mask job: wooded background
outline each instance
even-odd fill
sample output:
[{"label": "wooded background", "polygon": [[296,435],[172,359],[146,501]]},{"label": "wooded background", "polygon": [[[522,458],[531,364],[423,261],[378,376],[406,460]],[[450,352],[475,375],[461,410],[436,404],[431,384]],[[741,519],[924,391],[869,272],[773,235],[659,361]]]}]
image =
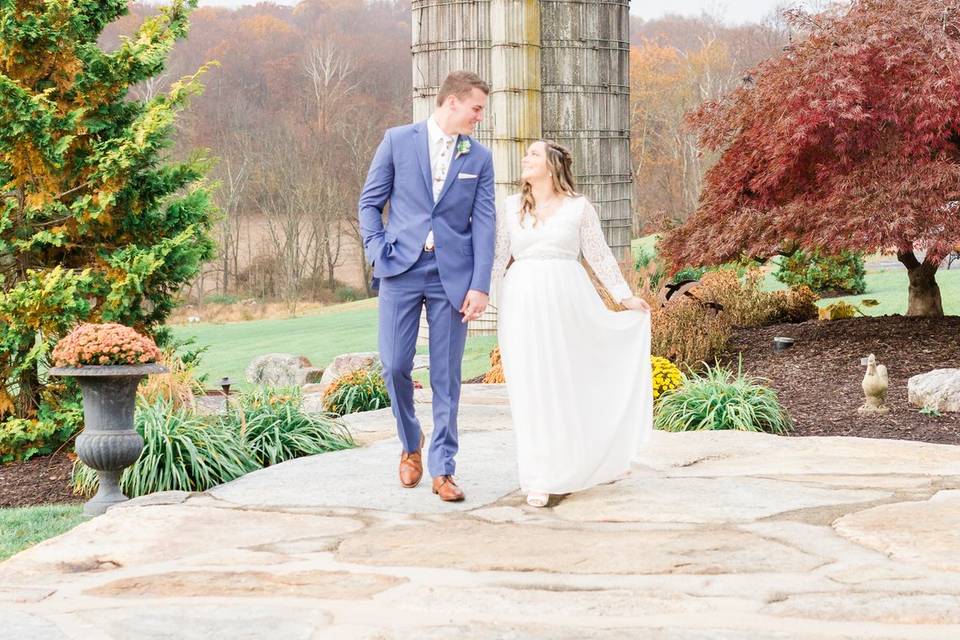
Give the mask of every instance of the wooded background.
[{"label": "wooded background", "polygon": [[[260,4],[239,9],[201,8],[192,13],[190,36],[174,50],[168,70],[157,80],[135,89],[137,98],[154,95],[210,60],[219,63],[201,79],[206,87],[181,120],[174,154],[187,154],[200,147],[219,160],[211,176],[219,183],[214,195],[222,214],[217,230],[218,254],[186,294],[192,299],[217,297],[328,301],[363,295],[370,276],[358,248],[356,202],[373,152],[385,128],[411,121],[410,1],[307,0],[294,7]],[[631,17],[631,152],[634,177],[633,234],[638,237],[683,222],[695,209],[705,171],[715,158],[700,154],[695,137],[684,128],[684,113],[740,84],[751,81],[746,71],[783,48],[791,36],[785,23],[774,16],[764,23],[733,27],[707,15],[697,18],[668,17],[650,22]],[[156,9],[135,3],[129,15],[106,28],[102,44],[112,48]]]}]

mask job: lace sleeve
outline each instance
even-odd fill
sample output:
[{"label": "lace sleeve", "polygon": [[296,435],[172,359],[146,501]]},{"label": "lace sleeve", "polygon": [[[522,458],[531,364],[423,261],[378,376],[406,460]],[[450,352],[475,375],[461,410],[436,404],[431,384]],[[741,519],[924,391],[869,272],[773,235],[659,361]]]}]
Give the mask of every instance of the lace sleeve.
[{"label": "lace sleeve", "polygon": [[491,291],[496,292],[499,288],[505,275],[511,257],[509,229],[506,216],[510,214],[511,210],[508,204],[510,200],[509,197],[499,209],[496,214],[496,232],[495,251],[492,272],[492,282]]},{"label": "lace sleeve", "polygon": [[603,285],[617,301],[621,302],[633,295],[621,272],[620,268],[604,237],[598,215],[592,203],[585,199],[585,203],[580,226],[580,238],[581,250],[585,259]]}]

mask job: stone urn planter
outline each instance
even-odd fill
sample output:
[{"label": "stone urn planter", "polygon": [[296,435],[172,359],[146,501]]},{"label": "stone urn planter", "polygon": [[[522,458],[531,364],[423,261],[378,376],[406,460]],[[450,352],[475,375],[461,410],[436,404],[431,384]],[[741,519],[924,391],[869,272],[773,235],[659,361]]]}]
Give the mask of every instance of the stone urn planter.
[{"label": "stone urn planter", "polygon": [[82,393],[84,413],[84,428],[76,440],[75,447],[77,455],[82,462],[98,472],[99,486],[97,494],[84,505],[83,515],[94,516],[102,514],[111,506],[129,500],[118,487],[122,470],[137,460],[145,443],[134,427],[134,414],[137,388],[141,380],[150,374],[167,372],[167,368],[158,364],[139,365],[116,365],[51,368],[49,374],[57,376],[70,376],[76,378]]},{"label": "stone urn planter", "polygon": [[134,428],[134,416],[137,388],[141,380],[150,374],[167,372],[167,368],[156,363],[163,356],[153,340],[129,327],[114,323],[99,324],[85,323],[77,327],[57,343],[52,352],[54,366],[48,371],[51,376],[75,377],[81,389],[84,411],[84,428],[76,440],[75,448],[80,461],[98,472],[99,486],[97,494],[84,505],[84,516],[95,516],[104,513],[109,507],[128,500],[119,487],[121,471],[136,461],[143,449],[144,441]]}]

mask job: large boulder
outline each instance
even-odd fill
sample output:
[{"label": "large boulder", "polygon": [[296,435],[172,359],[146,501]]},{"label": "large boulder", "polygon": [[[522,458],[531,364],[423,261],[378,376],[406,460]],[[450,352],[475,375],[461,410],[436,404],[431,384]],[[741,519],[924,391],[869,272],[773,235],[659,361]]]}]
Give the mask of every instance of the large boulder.
[{"label": "large boulder", "polygon": [[911,404],[918,407],[928,407],[943,412],[960,412],[960,369],[937,369],[926,373],[917,375],[908,379],[908,397]]},{"label": "large boulder", "polygon": [[316,381],[322,374],[322,370],[313,366],[307,357],[292,354],[280,353],[273,353],[259,356],[254,359],[246,369],[245,377],[248,382],[256,385],[276,387],[293,386],[299,386]]},{"label": "large boulder", "polygon": [[[359,369],[369,369],[380,364],[379,352],[359,352],[344,354],[336,357],[324,372],[318,384],[310,386],[309,391],[323,393],[332,382],[341,376]],[[415,355],[413,363],[413,370],[429,369],[429,355]]]},{"label": "large boulder", "polygon": [[325,390],[334,380],[347,373],[360,369],[369,369],[379,364],[379,354],[375,352],[346,353],[336,357],[331,364],[327,366],[319,383],[321,391]]}]

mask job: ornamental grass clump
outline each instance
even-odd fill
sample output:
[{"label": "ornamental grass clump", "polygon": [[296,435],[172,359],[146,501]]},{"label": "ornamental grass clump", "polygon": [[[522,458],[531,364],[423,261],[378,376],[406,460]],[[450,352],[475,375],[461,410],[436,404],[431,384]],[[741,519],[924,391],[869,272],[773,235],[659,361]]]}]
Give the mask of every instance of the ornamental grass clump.
[{"label": "ornamental grass clump", "polygon": [[692,372],[681,388],[664,396],[659,403],[655,417],[655,427],[665,431],[734,430],[760,432],[782,435],[787,433],[792,427],[792,421],[780,403],[776,391],[762,385],[759,381],[744,374],[741,367],[735,372],[718,364],[700,373]]},{"label": "ornamental grass clump", "polygon": [[[199,415],[185,408],[176,409],[171,402],[160,400],[148,403],[140,399],[135,416],[135,428],[144,439],[144,448],[136,462],[124,470],[120,479],[120,488],[129,498],[162,491],[203,491],[241,476],[260,467],[235,431],[223,427],[216,418]],[[75,493],[86,496],[94,495],[98,487],[97,473],[76,459],[73,470],[73,485]]]},{"label": "ornamental grass clump", "polygon": [[161,362],[167,369],[167,373],[159,373],[151,375],[141,383],[138,389],[138,396],[150,403],[161,399],[172,403],[175,408],[195,408],[195,397],[204,394],[203,384],[196,374],[196,365],[185,361],[171,349],[165,351]]},{"label": "ornamental grass clump", "polygon": [[325,410],[335,415],[341,416],[359,412],[371,411],[385,408],[390,406],[390,400],[382,374],[379,369],[358,369],[340,376],[328,387],[324,395],[323,404]]},{"label": "ornamental grass clump", "polygon": [[131,328],[117,323],[84,323],[79,325],[57,343],[52,352],[53,364],[58,367],[81,367],[85,365],[136,365],[156,362],[162,358],[160,350],[152,339],[137,332]]},{"label": "ornamental grass clump", "polygon": [[223,421],[238,434],[259,464],[265,466],[276,464],[299,457],[352,448],[357,445],[348,429],[334,415],[313,413],[304,410],[302,392],[298,387],[286,388],[258,388],[241,396],[228,411]]}]

